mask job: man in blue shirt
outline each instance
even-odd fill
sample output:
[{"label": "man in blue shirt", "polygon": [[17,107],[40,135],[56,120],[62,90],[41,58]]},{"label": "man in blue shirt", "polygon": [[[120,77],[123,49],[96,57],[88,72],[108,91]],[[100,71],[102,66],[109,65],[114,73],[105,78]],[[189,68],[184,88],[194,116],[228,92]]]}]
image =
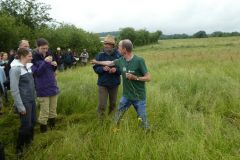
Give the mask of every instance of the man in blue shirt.
[{"label": "man in blue shirt", "polygon": [[[98,65],[94,65],[93,67],[94,71],[98,74],[98,79],[97,83],[98,87],[98,101],[99,101],[98,105],[98,109],[97,111],[100,118],[102,118],[106,109],[108,97],[109,97],[109,107],[108,114],[112,113],[116,107],[116,103],[117,97],[118,87],[120,83],[120,71],[118,67],[112,66],[113,67]],[[114,48],[115,44],[115,40],[113,36],[107,35],[104,40],[104,45],[103,52],[101,52],[97,55],[95,59],[99,61],[112,61],[117,59],[121,57],[121,56],[116,48]]]}]

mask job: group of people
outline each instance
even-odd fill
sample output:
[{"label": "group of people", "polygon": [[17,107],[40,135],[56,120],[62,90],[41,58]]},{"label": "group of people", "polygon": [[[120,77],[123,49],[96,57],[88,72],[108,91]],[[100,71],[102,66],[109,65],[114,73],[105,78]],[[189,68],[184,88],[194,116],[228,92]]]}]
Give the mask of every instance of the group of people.
[{"label": "group of people", "polygon": [[83,49],[83,51],[80,55],[79,57],[76,52],[72,52],[70,48],[66,51],[68,52],[62,52],[61,48],[59,47],[58,46],[56,53],[55,51],[54,56],[58,65],[58,67],[57,67],[59,71],[64,71],[62,70],[70,68],[75,65],[76,66],[78,61],[80,60],[80,61],[83,66],[87,66],[86,65],[88,61],[89,55],[86,49]]},{"label": "group of people", "polygon": [[[21,40],[15,57],[11,59],[9,71],[10,86],[12,95],[14,100],[14,104],[20,117],[20,124],[17,141],[16,151],[19,156],[23,151],[23,147],[30,144],[34,137],[34,127],[36,123],[36,98],[37,96],[40,107],[38,121],[40,125],[40,132],[45,133],[49,128],[52,129],[55,127],[55,122],[57,115],[57,102],[59,91],[55,72],[60,65],[58,57],[48,51],[49,47],[49,43],[45,38],[40,38],[36,41],[37,47],[34,51],[30,49],[29,42],[26,40]],[[104,41],[102,52],[98,53],[95,59],[92,60],[93,68],[98,77],[97,86],[98,84],[98,107],[97,112],[100,119],[104,117],[108,99],[109,99],[109,106],[108,115],[113,114],[116,107],[118,89],[121,82],[120,78],[122,77],[123,87],[123,94],[120,100],[115,116],[116,127],[113,129],[118,132],[121,119],[129,107],[133,105],[137,113],[137,117],[140,122],[141,126],[148,130],[149,126],[146,114],[146,95],[145,82],[151,81],[150,75],[147,69],[144,59],[134,54],[133,53],[133,44],[129,39],[121,40],[117,46],[113,36],[108,35]],[[88,55],[85,49],[80,57],[83,57],[85,63],[87,63]],[[2,63],[6,62],[3,58]],[[57,50],[62,51],[59,47]],[[61,55],[60,52],[55,53]]]},{"label": "group of people", "polygon": [[[41,38],[36,41],[37,47],[34,51],[30,49],[29,42],[26,40],[21,40],[17,51],[13,58],[9,59],[8,62],[10,64],[9,69],[9,74],[10,88],[14,102],[14,105],[18,114],[20,118],[20,125],[16,145],[16,149],[17,155],[21,155],[24,146],[29,145],[32,141],[34,137],[34,127],[36,123],[36,97],[40,105],[40,110],[39,114],[38,121],[40,125],[40,131],[43,133],[48,130],[48,125],[52,130],[55,126],[55,119],[57,115],[57,98],[59,93],[59,89],[57,85],[56,76],[55,72],[57,68],[57,63],[55,59],[54,55],[48,52],[48,48],[49,44],[47,40],[43,38]],[[1,75],[0,78],[5,77]]]},{"label": "group of people", "polygon": [[137,117],[140,123],[140,126],[144,127],[148,132],[149,128],[149,124],[147,120],[146,111],[146,91],[145,82],[149,82],[151,78],[146,66],[144,59],[134,54],[133,53],[133,45],[131,41],[127,39],[119,41],[118,47],[115,48],[115,41],[114,37],[109,35],[104,40],[104,47],[103,52],[99,53],[94,60],[90,63],[94,64],[93,69],[98,75],[98,109],[97,111],[100,118],[104,116],[104,113],[106,109],[108,97],[109,97],[109,109],[108,114],[112,113],[116,106],[117,95],[118,91],[118,87],[120,83],[120,75],[122,76],[123,86],[123,94],[120,100],[115,116],[115,120],[116,126],[113,131],[118,131],[119,129],[120,122],[124,114],[132,104],[137,112]]}]

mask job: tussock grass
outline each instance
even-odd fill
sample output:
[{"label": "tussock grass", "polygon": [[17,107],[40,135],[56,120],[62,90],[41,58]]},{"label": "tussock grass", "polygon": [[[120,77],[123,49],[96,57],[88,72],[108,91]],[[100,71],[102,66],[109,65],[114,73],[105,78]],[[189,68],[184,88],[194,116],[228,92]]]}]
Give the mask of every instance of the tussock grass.
[{"label": "tussock grass", "polygon": [[[229,159],[239,159],[240,155],[240,40],[239,37],[225,38],[191,39],[183,40],[170,40],[160,41],[158,44],[140,47],[134,50],[137,54],[145,58],[149,71],[152,76],[152,81],[147,84],[147,109],[148,119],[151,125],[151,132],[147,134],[140,128],[138,128],[136,113],[132,107],[126,114],[121,124],[120,131],[116,133],[112,133],[113,123],[113,115],[107,117],[102,121],[98,120],[96,115],[97,103],[97,87],[96,83],[97,77],[90,65],[86,67],[81,67],[58,74],[58,83],[61,89],[58,104],[58,116],[56,129],[45,134],[39,134],[37,125],[36,129],[37,133],[32,146],[26,151],[23,159],[29,160],[52,159],[50,160],[69,159],[82,159],[113,160],[137,159],[141,160],[150,159],[181,159],[185,160],[190,159],[204,160]],[[4,115],[0,120],[1,138],[4,138],[7,145],[7,158],[13,158],[15,134],[17,130],[18,118],[11,113],[8,116]],[[120,88],[118,98],[122,92]],[[7,127],[7,123],[12,124]],[[12,133],[5,135],[8,132]]]}]

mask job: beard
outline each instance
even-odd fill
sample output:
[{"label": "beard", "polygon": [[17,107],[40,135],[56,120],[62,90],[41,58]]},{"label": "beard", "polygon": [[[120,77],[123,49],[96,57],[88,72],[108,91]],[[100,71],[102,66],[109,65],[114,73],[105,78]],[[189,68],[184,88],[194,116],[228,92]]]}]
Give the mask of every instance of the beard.
[{"label": "beard", "polygon": [[104,48],[103,51],[108,54],[112,54],[114,51],[114,49],[112,48]]}]

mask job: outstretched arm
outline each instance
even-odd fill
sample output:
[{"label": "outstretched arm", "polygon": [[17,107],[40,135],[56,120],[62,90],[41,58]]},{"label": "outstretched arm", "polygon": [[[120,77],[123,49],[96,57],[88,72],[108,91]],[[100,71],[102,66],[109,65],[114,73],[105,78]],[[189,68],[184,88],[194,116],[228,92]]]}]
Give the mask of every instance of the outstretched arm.
[{"label": "outstretched arm", "polygon": [[107,66],[114,66],[114,64],[115,66],[114,61],[98,61],[94,59],[90,61],[91,64],[95,64]]}]

